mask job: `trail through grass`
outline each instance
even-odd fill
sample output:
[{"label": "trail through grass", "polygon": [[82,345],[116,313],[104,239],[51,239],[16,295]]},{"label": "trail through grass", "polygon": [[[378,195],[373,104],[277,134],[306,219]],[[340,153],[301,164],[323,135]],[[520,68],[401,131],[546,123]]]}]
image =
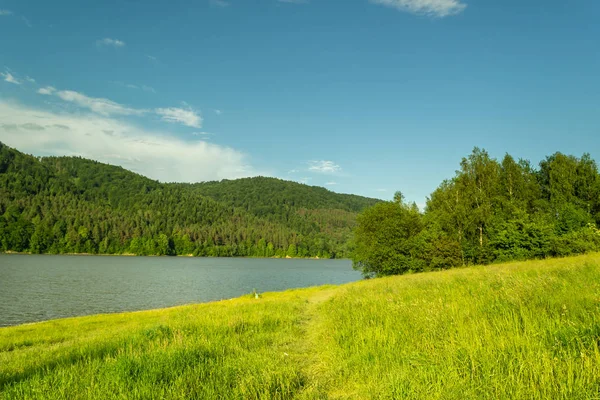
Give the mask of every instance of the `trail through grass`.
[{"label": "trail through grass", "polygon": [[0,329],[0,399],[104,399],[111,398],[144,399],[254,399],[395,398],[427,399],[600,399],[600,254],[579,257],[472,268],[363,281],[351,284],[263,294],[258,300],[251,296],[220,302],[141,312],[66,319]]}]

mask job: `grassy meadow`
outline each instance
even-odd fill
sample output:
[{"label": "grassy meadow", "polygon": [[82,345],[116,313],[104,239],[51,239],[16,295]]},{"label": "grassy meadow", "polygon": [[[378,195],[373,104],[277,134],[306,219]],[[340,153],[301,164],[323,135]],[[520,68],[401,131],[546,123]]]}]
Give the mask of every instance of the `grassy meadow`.
[{"label": "grassy meadow", "polygon": [[600,254],[585,256],[460,269],[369,280],[340,286],[330,286],[263,294],[258,300],[251,295],[232,300],[149,311],[65,319],[0,329],[0,399],[180,399],[184,398],[255,399],[387,398],[428,399],[600,399]]}]

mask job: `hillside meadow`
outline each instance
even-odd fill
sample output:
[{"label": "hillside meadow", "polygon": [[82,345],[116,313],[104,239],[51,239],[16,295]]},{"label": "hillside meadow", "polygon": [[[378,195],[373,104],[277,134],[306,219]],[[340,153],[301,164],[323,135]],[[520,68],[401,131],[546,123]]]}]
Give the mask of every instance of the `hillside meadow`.
[{"label": "hillside meadow", "polygon": [[329,286],[245,296],[233,300],[149,311],[64,319],[0,329],[0,398],[5,399],[211,398],[240,399],[403,398],[418,399],[600,399],[600,254],[575,257],[478,267],[366,280],[341,286]]}]

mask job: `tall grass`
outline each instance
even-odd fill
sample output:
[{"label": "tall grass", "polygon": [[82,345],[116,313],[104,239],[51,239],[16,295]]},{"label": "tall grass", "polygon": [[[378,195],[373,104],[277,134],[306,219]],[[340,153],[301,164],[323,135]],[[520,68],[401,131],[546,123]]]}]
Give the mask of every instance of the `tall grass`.
[{"label": "tall grass", "polygon": [[328,316],[322,328],[320,351],[329,354],[322,368],[330,373],[320,384],[322,391],[335,397],[445,399],[578,399],[600,398],[600,278],[599,257],[595,255],[576,258],[512,264],[416,275],[360,283],[341,289],[337,296],[322,306],[321,313]]},{"label": "tall grass", "polygon": [[600,254],[581,257],[472,268],[363,281],[337,287],[325,287],[266,294],[255,300],[253,295],[230,301],[143,312],[67,319],[0,329],[0,398],[66,398],[70,399],[111,398],[201,398],[278,399],[305,398],[522,399],[600,399]]},{"label": "tall grass", "polygon": [[284,354],[287,346],[299,336],[301,309],[312,290],[302,291],[302,297],[294,291],[264,296],[258,301],[250,297],[210,304],[180,307],[154,311],[66,319],[16,327],[0,329],[0,397],[9,398],[105,399],[110,398],[136,399],[157,398],[290,398],[304,385],[304,378],[299,367]]}]

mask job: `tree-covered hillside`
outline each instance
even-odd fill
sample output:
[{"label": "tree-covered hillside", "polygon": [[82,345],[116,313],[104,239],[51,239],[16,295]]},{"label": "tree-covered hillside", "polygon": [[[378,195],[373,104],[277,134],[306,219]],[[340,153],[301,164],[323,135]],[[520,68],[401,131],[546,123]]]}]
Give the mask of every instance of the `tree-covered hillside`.
[{"label": "tree-covered hillside", "polygon": [[387,275],[406,272],[448,268],[453,266],[571,255],[600,250],[600,176],[596,162],[588,154],[578,157],[557,153],[547,157],[536,168],[527,160],[516,160],[508,154],[500,161],[491,158],[486,151],[475,148],[471,155],[462,159],[459,169],[454,177],[443,182],[429,197],[425,213],[421,213],[412,205],[404,203],[400,192],[394,202],[382,202],[360,214],[356,235],[355,266],[366,274]]},{"label": "tree-covered hillside", "polygon": [[189,254],[200,256],[291,256],[346,257],[349,253],[348,244],[358,211],[375,204],[377,200],[350,195],[337,194],[324,189],[271,178],[256,178],[196,184],[160,183],[118,167],[76,157],[54,157],[38,158],[21,153],[0,143],[0,250],[39,253],[69,253],[162,255]]},{"label": "tree-covered hillside", "polygon": [[352,212],[358,212],[374,204],[376,200],[355,195],[341,194],[334,193],[322,187],[304,185],[293,182],[272,178],[258,177],[233,180],[224,180],[220,182],[213,182],[199,183],[194,185],[200,193],[219,201],[241,207],[255,215],[263,217],[276,217],[288,209],[337,209]]}]

